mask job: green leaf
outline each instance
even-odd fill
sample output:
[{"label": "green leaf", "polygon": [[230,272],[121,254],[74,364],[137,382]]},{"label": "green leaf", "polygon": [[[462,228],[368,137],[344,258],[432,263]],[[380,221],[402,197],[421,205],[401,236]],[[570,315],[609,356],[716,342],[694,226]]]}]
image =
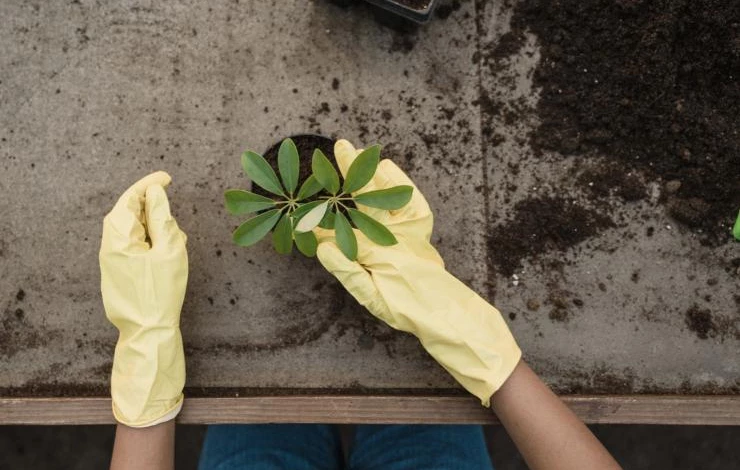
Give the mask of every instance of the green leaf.
[{"label": "green leaf", "polygon": [[337,245],[349,260],[355,261],[357,257],[357,239],[349,222],[341,212],[337,212],[335,218],[335,233]]},{"label": "green leaf", "polygon": [[236,244],[245,247],[250,246],[256,243],[266,235],[275,225],[280,217],[281,213],[279,210],[275,209],[263,213],[248,220],[239,226],[233,233],[233,239]]},{"label": "green leaf", "polygon": [[225,204],[226,208],[231,214],[236,215],[252,212],[255,212],[270,208],[274,206],[276,202],[266,197],[242,190],[227,190],[225,193]]},{"label": "green leaf", "polygon": [[399,209],[404,206],[410,201],[413,191],[413,187],[409,185],[404,185],[380,190],[372,191],[356,195],[353,198],[356,203],[371,207],[388,210],[394,210]]},{"label": "green leaf", "polygon": [[253,182],[265,190],[274,194],[284,196],[284,193],[276,174],[267,161],[261,156],[251,151],[247,151],[242,154],[242,165],[245,173]]},{"label": "green leaf", "polygon": [[294,221],[294,225],[299,220],[312,209],[325,202],[325,200],[318,200],[312,201],[307,203],[301,204],[291,214]]},{"label": "green leaf", "polygon": [[315,234],[310,231],[303,233],[295,233],[295,242],[298,250],[306,256],[311,257],[315,257],[318,245],[318,241]]},{"label": "green leaf", "polygon": [[278,167],[284,186],[291,195],[293,194],[298,184],[299,170],[299,155],[295,144],[290,138],[286,138],[282,142],[278,152]]},{"label": "green leaf", "polygon": [[339,177],[335,168],[321,150],[315,149],[313,154],[312,165],[312,170],[315,177],[327,191],[333,195],[336,195],[340,188]]},{"label": "green leaf", "polygon": [[277,224],[273,233],[273,245],[276,251],[281,254],[290,254],[292,251],[293,242],[292,231],[293,233],[291,218],[288,214],[284,214]]},{"label": "green leaf", "polygon": [[314,175],[310,175],[305,181],[302,185],[299,191],[297,196],[297,200],[303,200],[316,194],[323,189],[322,184],[316,179]]},{"label": "green leaf", "polygon": [[359,230],[372,241],[377,244],[383,246],[390,246],[398,243],[395,237],[386,227],[376,220],[366,214],[351,208],[347,210],[352,221]]},{"label": "green leaf", "polygon": [[377,169],[380,157],[380,145],[375,145],[366,149],[357,156],[350,166],[343,184],[343,192],[347,193],[351,193],[365,186],[371,180]]},{"label": "green leaf", "polygon": [[326,229],[334,229],[335,221],[335,214],[328,210],[324,217],[319,224],[319,227]]},{"label": "green leaf", "polygon": [[301,233],[310,231],[320,223],[326,213],[328,206],[328,201],[324,201],[312,209],[301,218],[296,225],[295,231]]}]

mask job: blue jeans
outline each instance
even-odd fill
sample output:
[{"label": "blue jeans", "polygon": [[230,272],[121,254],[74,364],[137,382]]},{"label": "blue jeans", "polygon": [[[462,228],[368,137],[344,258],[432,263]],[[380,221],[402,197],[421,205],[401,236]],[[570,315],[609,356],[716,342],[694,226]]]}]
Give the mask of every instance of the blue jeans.
[{"label": "blue jeans", "polygon": [[226,470],[241,469],[338,470],[342,469],[363,470],[400,470],[439,469],[492,470],[481,426],[423,425],[358,425],[348,457],[343,457],[338,427],[322,424],[267,424],[263,425],[223,425],[209,426],[198,467],[202,470]]}]

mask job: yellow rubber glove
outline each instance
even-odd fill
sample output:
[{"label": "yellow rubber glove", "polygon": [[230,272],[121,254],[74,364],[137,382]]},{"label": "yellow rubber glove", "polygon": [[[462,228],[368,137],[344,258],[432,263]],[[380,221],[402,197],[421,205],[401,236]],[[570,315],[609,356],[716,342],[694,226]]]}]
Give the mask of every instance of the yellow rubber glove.
[{"label": "yellow rubber glove", "polygon": [[[445,270],[443,261],[430,242],[434,219],[427,202],[405,173],[389,159],[381,161],[375,176],[359,193],[401,185],[414,185],[413,196],[408,205],[396,211],[388,211],[357,205],[359,209],[387,226],[400,243],[387,247],[376,245],[357,230],[358,250],[357,262],[349,261],[337,247],[329,231],[317,229],[320,242],[317,253],[320,261],[364,307],[393,328],[414,334],[427,351],[465,388],[480,399],[484,406],[489,406],[491,396],[504,383],[520,360],[521,352],[498,310]],[[335,144],[335,157],[341,172],[345,175],[352,161],[361,151],[344,139]]]},{"label": "yellow rubber glove", "polygon": [[170,176],[164,172],[156,172],[145,177],[129,188],[120,198],[110,213],[105,217],[99,258],[101,270],[101,291],[107,317],[119,331],[119,338],[116,346],[111,381],[111,390],[114,416],[120,423],[133,427],[147,427],[172,419],[178,414],[182,406],[185,377],[185,364],[182,340],[179,327],[180,313],[185,294],[188,274],[188,261],[186,249],[186,236],[179,228],[171,213],[164,187],[170,183]]}]

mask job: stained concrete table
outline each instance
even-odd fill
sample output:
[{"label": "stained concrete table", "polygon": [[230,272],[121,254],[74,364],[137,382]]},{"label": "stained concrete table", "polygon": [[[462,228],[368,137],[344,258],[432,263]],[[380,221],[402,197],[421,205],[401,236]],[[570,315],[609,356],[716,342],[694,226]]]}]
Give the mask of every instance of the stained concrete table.
[{"label": "stained concrete table", "polygon": [[[111,422],[109,407],[105,395],[117,331],[106,321],[100,300],[97,255],[103,217],[126,186],[151,171],[164,169],[174,177],[169,193],[174,215],[189,237],[190,279],[182,319],[188,367],[187,392],[191,398],[182,417],[185,422],[242,421],[491,421],[492,414],[482,411],[424,351],[413,337],[394,331],[372,318],[313,260],[275,255],[267,241],[246,250],[231,245],[230,233],[239,221],[223,211],[222,192],[227,188],[249,186],[240,171],[239,154],[246,148],[261,150],[287,135],[309,132],[347,138],[360,145],[382,143],[385,154],[406,169],[430,201],[436,216],[434,240],[451,271],[498,305],[532,366],[559,392],[582,394],[567,400],[592,422],[739,422],[740,363],[737,334],[703,339],[686,328],[683,312],[700,296],[736,328],[738,275],[723,268],[738,247],[728,244],[710,249],[667,219],[656,198],[618,208],[623,223],[570,249],[526,259],[514,277],[504,276],[489,261],[488,232],[507,222],[513,204],[534,194],[566,192],[579,197],[568,171],[575,162],[554,154],[532,159],[527,137],[536,120],[537,93],[530,80],[538,61],[537,38],[530,35],[520,51],[491,70],[481,50],[507,32],[511,7],[494,2],[463,2],[458,10],[419,29],[394,29],[377,22],[367,7],[339,8],[327,2],[200,2],[196,1],[38,2],[11,0],[0,4],[0,140],[0,257],[2,320],[0,343],[0,422]],[[530,110],[529,118],[512,121],[485,112],[484,99]],[[554,289],[577,301],[564,323],[545,306]],[[659,229],[651,239],[640,238],[646,219]],[[566,260],[557,271],[548,268],[552,260]],[[506,170],[518,164],[517,175]]]}]

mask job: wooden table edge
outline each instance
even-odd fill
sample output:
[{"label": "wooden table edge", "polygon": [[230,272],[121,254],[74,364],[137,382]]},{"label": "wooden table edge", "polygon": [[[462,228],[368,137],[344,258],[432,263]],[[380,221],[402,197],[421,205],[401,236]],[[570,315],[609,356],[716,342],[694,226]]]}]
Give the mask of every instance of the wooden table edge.
[{"label": "wooden table edge", "polygon": [[[298,395],[294,396],[255,396],[212,398],[186,398],[178,423],[183,424],[245,423],[351,423],[496,424],[497,420],[492,411],[482,407],[474,398],[458,396]],[[581,419],[590,424],[657,424],[680,425],[740,425],[740,395],[569,395],[560,397]],[[58,398],[34,398],[0,397],[0,425],[94,425],[113,424],[110,399],[102,397]]]}]

